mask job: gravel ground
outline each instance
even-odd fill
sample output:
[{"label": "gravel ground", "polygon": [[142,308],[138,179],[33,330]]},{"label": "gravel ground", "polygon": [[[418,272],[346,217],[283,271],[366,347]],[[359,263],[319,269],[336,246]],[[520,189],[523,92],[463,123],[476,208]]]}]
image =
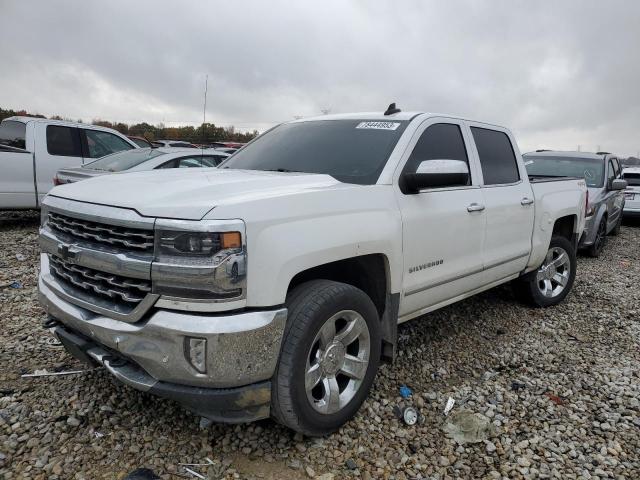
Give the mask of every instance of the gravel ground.
[{"label": "gravel ground", "polygon": [[[208,478],[320,478],[324,480],[344,478],[640,478],[640,225],[624,225],[620,236],[611,238],[601,259],[579,258],[579,270],[574,289],[564,304],[547,310],[532,310],[517,304],[507,287],[494,290],[400,326],[399,361],[381,368],[370,396],[355,419],[330,438],[305,439],[269,421],[239,426],[214,425],[201,430],[198,419],[174,404],[114,383],[104,371],[96,370],[76,375],[38,378],[21,378],[21,374],[44,368],[50,372],[85,368],[66,354],[39,325],[45,316],[37,301],[36,282],[38,214],[0,214],[0,325],[0,478],[75,479],[120,479],[136,468],[147,467],[163,478],[194,478],[179,463],[211,464],[186,467]],[[396,417],[393,407],[415,406],[421,415],[419,424],[409,427]],[[414,391],[409,399],[401,399],[398,388],[404,383]],[[456,400],[452,412],[445,418],[443,411],[449,396]],[[459,435],[462,421],[470,419],[472,430]],[[17,280],[22,288],[10,287]]]}]

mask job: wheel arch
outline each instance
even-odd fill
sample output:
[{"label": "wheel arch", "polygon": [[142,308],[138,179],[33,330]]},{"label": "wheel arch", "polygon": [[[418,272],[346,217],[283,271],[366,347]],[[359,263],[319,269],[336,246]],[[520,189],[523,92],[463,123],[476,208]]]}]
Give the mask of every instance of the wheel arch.
[{"label": "wheel arch", "polygon": [[397,333],[397,322],[399,306],[399,293],[391,294],[391,276],[389,259],[385,254],[370,254],[343,259],[311,267],[300,272],[293,276],[287,288],[287,294],[300,284],[313,280],[330,280],[351,285],[363,291],[373,302],[380,318],[382,334],[382,358],[390,362],[394,359]]}]

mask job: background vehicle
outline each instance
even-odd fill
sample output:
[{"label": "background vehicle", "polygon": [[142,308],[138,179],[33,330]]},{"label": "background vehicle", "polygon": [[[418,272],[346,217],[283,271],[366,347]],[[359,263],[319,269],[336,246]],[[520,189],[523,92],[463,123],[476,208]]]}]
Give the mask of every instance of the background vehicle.
[{"label": "background vehicle", "polygon": [[235,153],[238,149],[239,148],[223,147],[219,147],[221,148],[216,148],[216,150],[227,153],[227,154],[231,154]]},{"label": "background vehicle", "polygon": [[530,182],[512,133],[505,128],[458,118],[419,113],[402,113],[394,106],[384,113],[329,115],[282,124],[254,140],[207,174],[179,169],[106,176],[55,188],[46,199],[40,232],[41,255],[40,298],[51,319],[48,324],[74,356],[101,365],[129,386],[179,401],[189,409],[214,420],[238,422],[271,417],[306,435],[321,435],[335,430],[355,414],[371,387],[381,359],[393,360],[398,324],[511,280],[520,299],[539,307],[556,305],[570,292],[575,276],[575,249],[584,225],[586,186],[583,179],[536,179]]},{"label": "background vehicle", "polygon": [[619,233],[625,200],[623,191],[626,187],[626,183],[622,178],[622,171],[618,158],[606,152],[593,153],[579,152],[562,152],[549,150],[528,153],[523,156],[529,175],[541,178],[551,178],[561,176],[571,176],[585,179],[589,190],[588,200],[587,217],[584,231],[581,237],[579,247],[584,249],[593,257],[598,257],[606,243],[606,236],[611,233],[615,235]]},{"label": "background vehicle", "polygon": [[189,142],[184,141],[168,140],[156,140],[152,143],[162,146],[167,147],[190,148],[197,148],[196,146]]},{"label": "background vehicle", "polygon": [[63,169],[59,170],[53,180],[56,185],[71,183],[93,177],[119,172],[128,172],[172,168],[215,167],[228,157],[226,153],[215,150],[195,150],[188,148],[177,148],[163,147],[161,148],[147,148],[120,152],[109,155],[79,167]]},{"label": "background vehicle", "polygon": [[153,144],[143,137],[131,136],[127,136],[127,139],[128,138],[141,148],[149,148],[153,147]]},{"label": "background vehicle", "polygon": [[30,117],[11,117],[0,122],[0,209],[26,209],[39,207],[42,199],[53,186],[53,177],[59,168],[78,166],[84,163],[114,152],[136,148],[136,144],[117,131],[104,127]]},{"label": "background vehicle", "polygon": [[624,193],[625,197],[625,202],[623,212],[624,217],[640,217],[640,167],[627,167],[623,169],[623,177],[628,185]]}]

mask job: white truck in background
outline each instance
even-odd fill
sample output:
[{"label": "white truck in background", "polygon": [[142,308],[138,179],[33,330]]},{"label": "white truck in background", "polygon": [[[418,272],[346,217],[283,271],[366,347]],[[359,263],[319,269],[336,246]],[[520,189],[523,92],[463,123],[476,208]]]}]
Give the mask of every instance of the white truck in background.
[{"label": "white truck in background", "polygon": [[47,323],[72,355],[89,363],[100,364],[121,381],[137,389],[175,400],[198,414],[217,421],[240,422],[269,417],[307,435],[324,435],[337,429],[357,412],[372,385],[380,360],[394,358],[397,324],[512,280],[518,297],[539,308],[561,303],[572,287],[576,271],[576,245],[584,227],[587,188],[583,179],[559,178],[530,181],[514,138],[506,128],[454,117],[422,113],[402,113],[392,105],[386,112],[325,116],[280,124],[244,147],[216,169],[150,171],[105,176],[55,188],[46,198],[42,208],[40,298],[49,315]]},{"label": "white truck in background", "polygon": [[138,148],[136,144],[127,137],[112,129],[98,126],[32,117],[14,116],[0,122],[0,209],[31,209],[39,207],[42,199],[54,185],[53,180],[57,171],[62,168],[78,166],[108,154],[127,149]]}]

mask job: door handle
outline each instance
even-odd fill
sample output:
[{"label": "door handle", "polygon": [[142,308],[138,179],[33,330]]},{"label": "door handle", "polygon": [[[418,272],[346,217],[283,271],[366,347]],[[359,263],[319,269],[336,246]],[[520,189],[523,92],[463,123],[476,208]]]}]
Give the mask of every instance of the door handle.
[{"label": "door handle", "polygon": [[468,212],[472,212],[483,211],[485,208],[485,206],[474,202],[467,206],[467,210]]},{"label": "door handle", "polygon": [[524,197],[521,201],[521,205],[525,206],[530,205],[534,203],[534,199],[528,198],[529,197]]}]

